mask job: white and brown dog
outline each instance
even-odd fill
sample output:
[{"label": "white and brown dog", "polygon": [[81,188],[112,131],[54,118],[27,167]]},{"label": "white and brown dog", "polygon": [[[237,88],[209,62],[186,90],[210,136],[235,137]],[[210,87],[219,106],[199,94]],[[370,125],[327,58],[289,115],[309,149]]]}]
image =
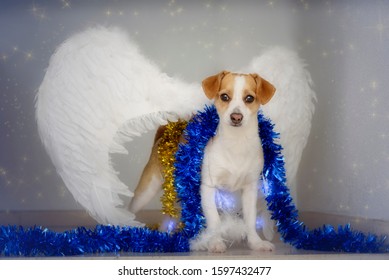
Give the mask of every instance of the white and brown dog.
[{"label": "white and brown dog", "polygon": [[[251,249],[270,251],[274,249],[273,244],[260,238],[256,230],[258,184],[264,163],[263,153],[259,136],[257,115],[260,105],[266,104],[276,92],[274,86],[256,74],[240,74],[224,71],[216,75],[206,78],[202,83],[203,89],[207,97],[213,100],[220,119],[216,134],[208,143],[205,150],[201,174],[201,199],[203,212],[205,216],[207,225],[207,231],[211,236],[207,245],[209,252],[223,252],[227,249],[219,230],[221,221],[215,202],[215,194],[218,188],[222,188],[232,192],[241,190],[243,217],[246,228],[248,245]],[[158,159],[158,143],[163,131],[163,126],[157,132],[153,149],[149,160],[143,172],[130,205],[130,211],[136,213],[146,205],[159,191],[163,182],[162,168]]]}]

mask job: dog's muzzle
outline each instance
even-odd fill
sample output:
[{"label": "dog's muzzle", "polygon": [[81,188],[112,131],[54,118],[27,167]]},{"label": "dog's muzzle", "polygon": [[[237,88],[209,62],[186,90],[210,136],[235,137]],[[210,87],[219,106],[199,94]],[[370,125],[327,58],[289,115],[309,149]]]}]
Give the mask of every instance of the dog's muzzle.
[{"label": "dog's muzzle", "polygon": [[241,113],[232,113],[230,116],[231,122],[233,126],[240,126],[242,124],[243,116]]}]

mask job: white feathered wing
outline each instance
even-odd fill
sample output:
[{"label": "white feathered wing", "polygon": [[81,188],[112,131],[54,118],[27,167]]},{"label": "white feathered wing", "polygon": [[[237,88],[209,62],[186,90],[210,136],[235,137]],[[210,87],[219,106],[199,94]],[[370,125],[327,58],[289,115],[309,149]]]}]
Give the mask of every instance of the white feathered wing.
[{"label": "white feathered wing", "polygon": [[[46,149],[63,181],[74,197],[99,223],[137,226],[141,224],[134,220],[134,215],[125,208],[119,194],[130,197],[134,194],[118,178],[111,164],[109,154],[113,152],[128,153],[123,144],[132,138],[178,117],[185,119],[208,103],[199,84],[188,84],[169,77],[143,56],[125,33],[118,29],[95,28],[87,30],[72,37],[63,43],[52,57],[44,79],[39,89],[36,100],[36,115],[39,133]],[[247,72],[257,72],[276,86],[277,94],[263,110],[276,124],[276,130],[281,132],[281,143],[284,148],[288,180],[294,181],[301,154],[308,138],[313,110],[314,94],[310,87],[310,78],[297,56],[290,51],[275,48],[270,50],[252,61]]]},{"label": "white feathered wing", "polygon": [[134,218],[133,214],[123,207],[123,202],[119,195],[130,197],[134,194],[118,178],[111,164],[109,152],[128,153],[122,144],[132,138],[165,123],[167,119],[187,118],[194,112],[202,108],[207,101],[199,85],[191,85],[169,77],[164,74],[141,54],[125,33],[117,29],[96,28],[85,31],[70,38],[61,45],[51,59],[47,71],[36,98],[36,115],[39,133],[46,149],[63,181],[74,197],[100,224],[141,225]]}]

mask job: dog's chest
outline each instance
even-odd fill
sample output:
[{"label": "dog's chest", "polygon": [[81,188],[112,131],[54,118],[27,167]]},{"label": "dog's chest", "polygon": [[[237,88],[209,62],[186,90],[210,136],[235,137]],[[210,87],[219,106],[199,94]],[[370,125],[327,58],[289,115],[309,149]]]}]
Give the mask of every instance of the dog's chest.
[{"label": "dog's chest", "polygon": [[235,139],[230,141],[227,139],[223,139],[215,137],[208,144],[206,148],[202,173],[202,178],[205,183],[214,187],[221,187],[233,191],[243,188],[248,185],[254,184],[258,182],[263,166],[263,154],[259,137],[255,137],[238,140]]}]

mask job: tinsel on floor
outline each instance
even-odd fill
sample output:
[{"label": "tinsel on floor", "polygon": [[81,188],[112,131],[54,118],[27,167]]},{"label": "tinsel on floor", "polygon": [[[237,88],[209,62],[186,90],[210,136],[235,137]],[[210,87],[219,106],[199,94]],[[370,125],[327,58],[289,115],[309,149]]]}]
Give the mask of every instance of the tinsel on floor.
[{"label": "tinsel on floor", "polygon": [[[179,145],[176,155],[174,176],[177,195],[181,208],[181,222],[182,226],[177,232],[161,232],[146,228],[110,226],[99,225],[92,229],[81,227],[66,232],[56,232],[39,226],[28,228],[16,226],[0,226],[0,255],[7,256],[66,256],[84,254],[134,252],[185,252],[190,251],[189,241],[199,233],[205,226],[205,221],[202,213],[200,200],[201,166],[205,147],[209,139],[214,136],[219,120],[214,106],[206,108],[195,116],[188,124],[185,130],[187,143]],[[298,212],[293,202],[286,184],[284,162],[282,154],[282,148],[277,142],[278,134],[273,131],[273,124],[260,113],[258,117],[259,129],[265,160],[263,176],[267,186],[264,190],[268,206],[283,241],[289,243],[299,249],[342,252],[365,253],[384,253],[389,252],[389,247],[385,242],[387,238],[352,230],[350,225],[340,226],[336,229],[329,225],[324,225],[319,229],[309,230],[298,218]]]}]

